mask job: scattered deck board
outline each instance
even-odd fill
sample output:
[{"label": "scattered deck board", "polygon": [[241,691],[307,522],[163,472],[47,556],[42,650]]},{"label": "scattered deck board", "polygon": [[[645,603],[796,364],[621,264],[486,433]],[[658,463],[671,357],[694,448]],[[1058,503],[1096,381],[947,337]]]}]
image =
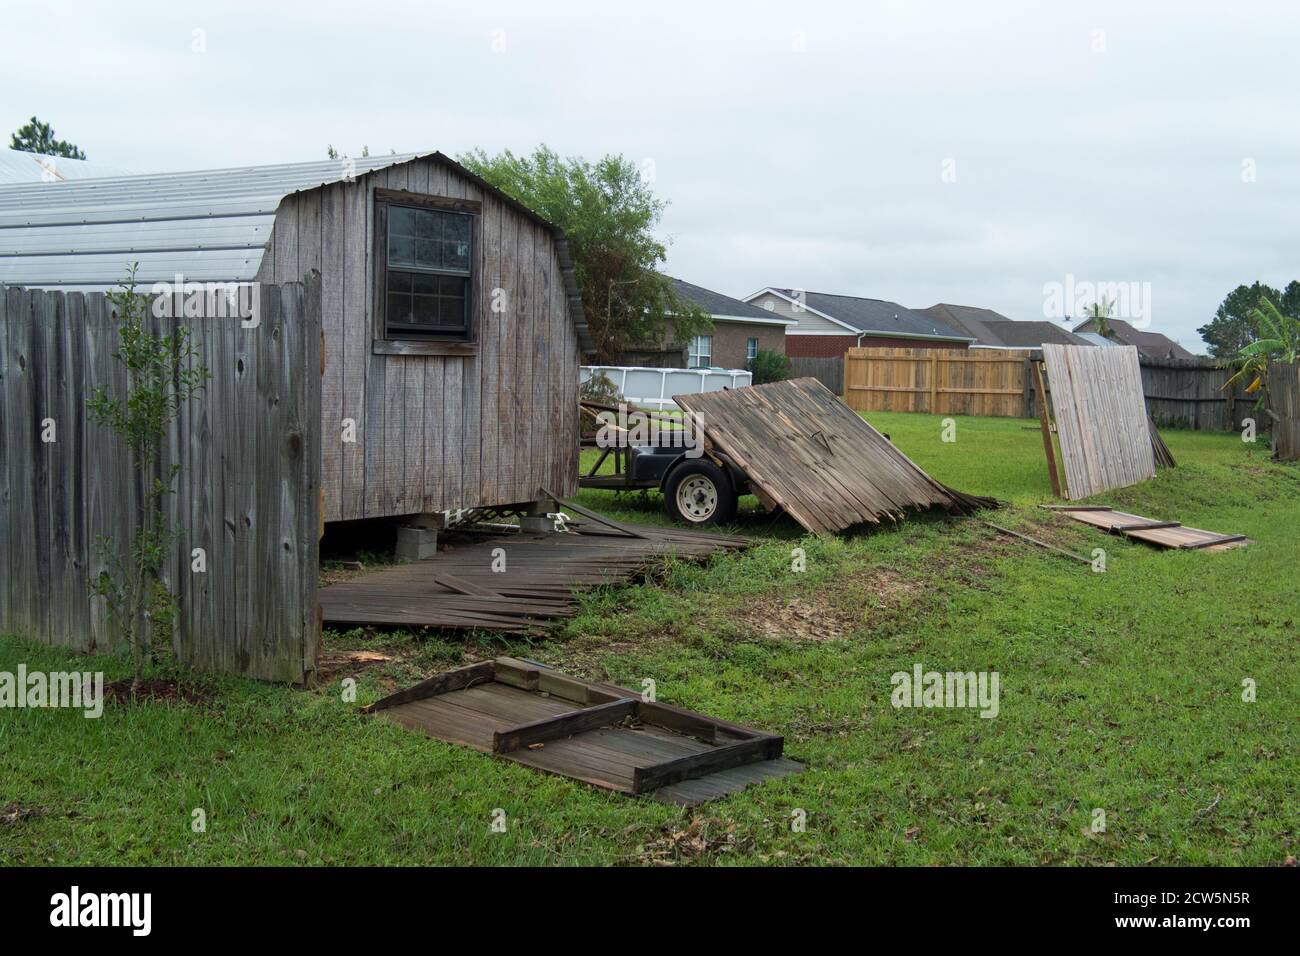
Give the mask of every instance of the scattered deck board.
[{"label": "scattered deck board", "polygon": [[806,378],[723,391],[674,396],[674,401],[694,417],[705,439],[742,469],[765,498],[780,506],[808,531],[825,536],[861,523],[903,518],[907,512],[938,507],[962,514],[997,506],[995,499],[966,495],[943,485],[926,474],[889,441],[816,379]]},{"label": "scattered deck board", "polygon": [[568,533],[537,535],[504,532],[483,536],[470,534],[450,535],[443,549],[429,559],[383,568],[321,589],[318,594],[325,625],[369,625],[491,630],[540,635],[554,621],[571,616],[576,609],[575,589],[627,582],[669,556],[701,559],[720,551],[746,548],[751,543],[745,538],[681,529],[583,524]]},{"label": "scattered deck board", "polygon": [[1252,542],[1245,535],[1220,533],[1184,526],[1177,522],[1157,520],[1098,506],[1056,506],[1052,510],[1061,511],[1075,520],[1118,534],[1169,549],[1219,551],[1245,546]]},{"label": "scattered deck board", "polygon": [[365,710],[450,743],[462,745],[540,770],[633,796],[649,795],[663,802],[691,806],[802,770],[802,765],[783,756],[783,738],[661,703],[644,702],[636,692],[606,684],[577,680],[531,662],[499,657],[446,672],[370,705]]},{"label": "scattered deck board", "polygon": [[[1137,351],[1134,347],[1100,348],[1043,344],[1043,355],[1047,373],[1047,384],[1064,473],[1064,496],[1074,501],[1112,489],[1132,485],[1155,476],[1157,434],[1147,415]],[[1052,468],[1050,440],[1044,424],[1049,463]]]}]

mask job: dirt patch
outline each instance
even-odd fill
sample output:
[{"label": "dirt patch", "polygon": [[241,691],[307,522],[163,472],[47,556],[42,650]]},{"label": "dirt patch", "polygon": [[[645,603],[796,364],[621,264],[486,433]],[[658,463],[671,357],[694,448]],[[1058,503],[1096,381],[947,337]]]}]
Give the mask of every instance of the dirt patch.
[{"label": "dirt patch", "polygon": [[719,819],[701,816],[693,818],[685,829],[664,828],[662,837],[641,847],[638,855],[639,863],[655,866],[671,866],[686,862],[697,862],[712,856],[736,850],[740,845],[731,823]]},{"label": "dirt patch", "polygon": [[143,680],[132,690],[132,680],[124,679],[105,684],[104,695],[106,701],[127,705],[143,702],[184,703],[196,705],[207,703],[211,697],[199,688],[168,679]]},{"label": "dirt patch", "polygon": [[761,597],[750,601],[737,612],[738,619],[751,630],[768,637],[817,642],[845,639],[883,613],[888,613],[911,603],[925,583],[887,568],[872,568],[845,577],[806,594],[783,597]]},{"label": "dirt patch", "polygon": [[47,810],[43,807],[22,805],[16,802],[11,802],[0,807],[0,826],[13,827],[32,819],[39,819],[47,814]]}]

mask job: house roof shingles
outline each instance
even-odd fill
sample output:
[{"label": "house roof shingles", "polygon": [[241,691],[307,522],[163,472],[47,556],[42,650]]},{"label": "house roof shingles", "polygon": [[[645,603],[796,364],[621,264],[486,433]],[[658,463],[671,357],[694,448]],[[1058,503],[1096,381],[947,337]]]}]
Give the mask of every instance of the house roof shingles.
[{"label": "house roof shingles", "polygon": [[909,309],[897,303],[884,300],[773,287],[772,291],[791,298],[802,295],[802,303],[809,308],[833,318],[861,332],[902,338],[915,337],[937,338],[965,341],[976,337],[956,329],[925,312]]},{"label": "house roof shingles", "polygon": [[[1141,355],[1156,359],[1196,359],[1194,354],[1163,334],[1138,330],[1126,321],[1117,319],[1108,319],[1107,324],[1111,332],[1111,337],[1119,342],[1136,347]],[[1096,319],[1089,319],[1076,326],[1073,331],[1077,333],[1083,331],[1096,332]]]},{"label": "house roof shingles", "polygon": [[699,306],[715,318],[721,317],[726,318],[749,319],[767,324],[779,323],[794,326],[794,321],[783,322],[780,317],[767,310],[757,307],[745,302],[673,277],[668,276],[678,297]]},{"label": "house roof shingles", "polygon": [[978,344],[991,347],[1036,349],[1045,343],[1069,345],[1083,345],[1087,343],[1069,331],[1047,320],[1013,320],[993,310],[977,307],[940,303],[923,310],[927,314],[934,316],[952,327],[963,331],[977,339]]}]

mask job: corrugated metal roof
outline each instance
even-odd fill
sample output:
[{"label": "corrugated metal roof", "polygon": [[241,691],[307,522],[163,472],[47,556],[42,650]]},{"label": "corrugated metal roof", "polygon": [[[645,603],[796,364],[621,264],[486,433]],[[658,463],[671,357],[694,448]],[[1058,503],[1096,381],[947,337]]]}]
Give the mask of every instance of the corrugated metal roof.
[{"label": "corrugated metal roof", "polygon": [[1091,345],[1101,347],[1122,347],[1120,343],[1114,341],[1094,332],[1074,332],[1075,336],[1084,340]]},{"label": "corrugated metal roof", "polygon": [[241,282],[256,279],[279,204],[285,196],[421,158],[439,161],[552,232],[570,310],[582,351],[594,351],[567,242],[562,230],[439,151],[265,166],[124,176],[49,183],[0,184],[0,285],[91,291],[117,289],[131,264],[138,262],[137,283],[142,286],[173,280],[179,274],[194,282]]},{"label": "corrugated metal roof", "polygon": [[304,163],[7,185],[0,186],[0,284],[90,290],[115,288],[132,262],[139,262],[138,281],[141,285],[172,280],[179,273],[194,281],[249,281],[256,277],[278,206],[286,195],[417,158],[417,153]]},{"label": "corrugated metal roof", "polygon": [[131,175],[139,171],[119,166],[3,148],[0,152],[0,184],[56,182],[78,179]]}]

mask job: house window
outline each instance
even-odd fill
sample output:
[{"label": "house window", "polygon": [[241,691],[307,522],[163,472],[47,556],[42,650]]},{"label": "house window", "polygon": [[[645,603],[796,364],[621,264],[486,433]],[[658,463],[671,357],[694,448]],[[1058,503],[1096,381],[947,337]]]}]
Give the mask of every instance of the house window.
[{"label": "house window", "polygon": [[692,368],[711,367],[711,359],[712,335],[699,335],[692,339],[689,346],[689,366]]},{"label": "house window", "polygon": [[471,339],[471,315],[473,296],[473,255],[474,213],[456,208],[443,208],[439,198],[414,196],[395,199],[384,198],[375,205],[380,298],[377,304],[382,310],[383,339],[413,342],[465,342]]},{"label": "house window", "polygon": [[746,354],[747,360],[752,360],[756,358],[759,350],[759,340],[756,338],[749,338],[747,341]]}]

